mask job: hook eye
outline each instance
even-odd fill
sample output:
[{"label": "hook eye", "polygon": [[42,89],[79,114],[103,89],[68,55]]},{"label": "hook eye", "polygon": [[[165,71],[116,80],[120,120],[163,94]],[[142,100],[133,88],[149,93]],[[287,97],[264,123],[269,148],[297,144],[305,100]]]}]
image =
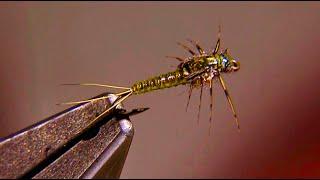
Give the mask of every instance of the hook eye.
[{"label": "hook eye", "polygon": [[232,68],[235,72],[236,71],[240,69],[240,62],[236,61],[237,60],[232,60],[233,66],[232,64]]}]

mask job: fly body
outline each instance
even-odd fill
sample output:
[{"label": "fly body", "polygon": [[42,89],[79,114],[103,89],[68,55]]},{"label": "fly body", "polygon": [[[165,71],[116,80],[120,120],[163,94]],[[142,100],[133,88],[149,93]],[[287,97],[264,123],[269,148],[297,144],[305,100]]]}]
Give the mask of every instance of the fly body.
[{"label": "fly body", "polygon": [[[233,103],[222,76],[223,73],[231,73],[240,69],[240,63],[231,56],[228,49],[220,52],[220,28],[219,31],[219,36],[214,50],[208,53],[204,51],[198,43],[192,40],[188,39],[191,44],[196,47],[197,53],[184,44],[177,43],[191,54],[191,56],[184,59],[184,58],[168,56],[167,57],[176,59],[180,62],[176,69],[173,71],[149,78],[145,80],[135,82],[131,87],[123,87],[108,85],[86,83],[78,84],[76,85],[99,86],[125,90],[117,94],[118,98],[110,108],[100,115],[103,115],[130,96],[133,95],[143,94],[149,92],[162,89],[169,88],[181,85],[189,85],[189,93],[187,107],[188,107],[191,95],[193,89],[201,89],[200,94],[200,100],[198,118],[198,123],[200,113],[202,93],[204,86],[209,86],[211,99],[210,110],[211,108],[210,123],[212,119],[213,90],[213,80],[218,79],[224,91],[236,121],[238,129],[240,129],[237,115]],[[64,104],[74,104],[93,101],[100,99],[107,98],[109,97],[100,97],[102,98],[91,99],[82,101],[63,103]]]}]

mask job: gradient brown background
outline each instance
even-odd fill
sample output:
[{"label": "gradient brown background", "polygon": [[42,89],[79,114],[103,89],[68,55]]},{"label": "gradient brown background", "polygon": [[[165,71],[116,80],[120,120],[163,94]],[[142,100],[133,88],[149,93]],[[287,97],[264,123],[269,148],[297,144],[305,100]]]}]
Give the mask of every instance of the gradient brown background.
[{"label": "gradient brown background", "polygon": [[213,130],[209,137],[209,89],[205,90],[201,111],[200,124],[196,125],[199,100],[199,90],[194,92],[188,112],[185,112],[187,97],[187,87],[180,87],[158,91],[140,96],[133,96],[124,103],[127,109],[139,107],[152,107],[148,111],[132,118],[135,128],[135,135],[121,178],[197,178],[310,177],[320,177],[320,122],[318,116],[319,111],[320,25],[320,2],[128,2],[14,2],[10,3],[0,2],[0,73],[1,101],[0,114],[1,138],[63,110],[68,107],[54,105],[60,102],[83,99],[102,93],[104,89],[92,87],[72,87],[58,86],[62,83],[90,82],[129,86],[135,81],[172,70],[178,63],[174,60],[166,59],[164,55],[176,55],[185,58],[188,54],[175,43],[190,38],[197,40],[207,49],[213,48],[217,39],[218,24],[222,23],[222,46],[230,48],[232,55],[241,62],[241,70],[224,76],[240,117],[241,133],[238,133],[232,115],[220,86],[216,86],[214,91],[215,97]]}]

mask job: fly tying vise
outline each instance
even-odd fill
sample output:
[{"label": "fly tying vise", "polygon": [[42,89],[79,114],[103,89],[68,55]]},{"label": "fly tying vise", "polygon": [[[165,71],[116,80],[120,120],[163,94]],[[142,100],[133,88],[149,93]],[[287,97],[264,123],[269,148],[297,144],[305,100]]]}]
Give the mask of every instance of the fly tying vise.
[{"label": "fly tying vise", "polygon": [[[234,72],[240,69],[240,63],[231,57],[228,49],[219,52],[220,48],[220,35],[221,31],[219,26],[218,39],[215,48],[210,53],[205,52],[197,42],[187,39],[191,44],[195,46],[199,54],[196,53],[184,44],[177,43],[182,47],[189,52],[192,56],[184,59],[179,57],[167,56],[167,57],[176,59],[181,62],[174,71],[167,73],[134,83],[131,87],[124,87],[109,85],[89,83],[75,84],[63,84],[67,85],[97,86],[123,90],[123,92],[117,93],[118,99],[113,104],[113,105],[97,117],[98,118],[103,115],[132,95],[142,94],[156,90],[174,87],[180,85],[189,85],[189,93],[187,107],[188,108],[189,103],[192,91],[195,88],[201,88],[200,95],[200,101],[198,117],[198,123],[201,105],[202,90],[204,85],[208,85],[210,88],[211,101],[210,106],[211,111],[210,118],[210,125],[212,119],[213,89],[213,81],[216,77],[219,80],[232,111],[237,125],[238,130],[240,130],[239,122],[232,100],[222,76],[222,73],[227,73]],[[80,101],[61,103],[62,104],[76,104],[95,101],[101,99],[109,98],[108,96],[104,96],[98,98]]]}]

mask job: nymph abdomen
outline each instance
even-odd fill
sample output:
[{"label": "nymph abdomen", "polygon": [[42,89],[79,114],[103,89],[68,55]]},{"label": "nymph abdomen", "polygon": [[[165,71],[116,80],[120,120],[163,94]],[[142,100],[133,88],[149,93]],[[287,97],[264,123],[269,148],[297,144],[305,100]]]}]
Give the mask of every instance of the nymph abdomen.
[{"label": "nymph abdomen", "polygon": [[180,68],[175,71],[164,74],[145,80],[136,82],[131,88],[133,90],[133,94],[141,94],[155,90],[167,88],[169,88],[183,84],[187,83],[187,81],[183,76],[183,72]]}]

